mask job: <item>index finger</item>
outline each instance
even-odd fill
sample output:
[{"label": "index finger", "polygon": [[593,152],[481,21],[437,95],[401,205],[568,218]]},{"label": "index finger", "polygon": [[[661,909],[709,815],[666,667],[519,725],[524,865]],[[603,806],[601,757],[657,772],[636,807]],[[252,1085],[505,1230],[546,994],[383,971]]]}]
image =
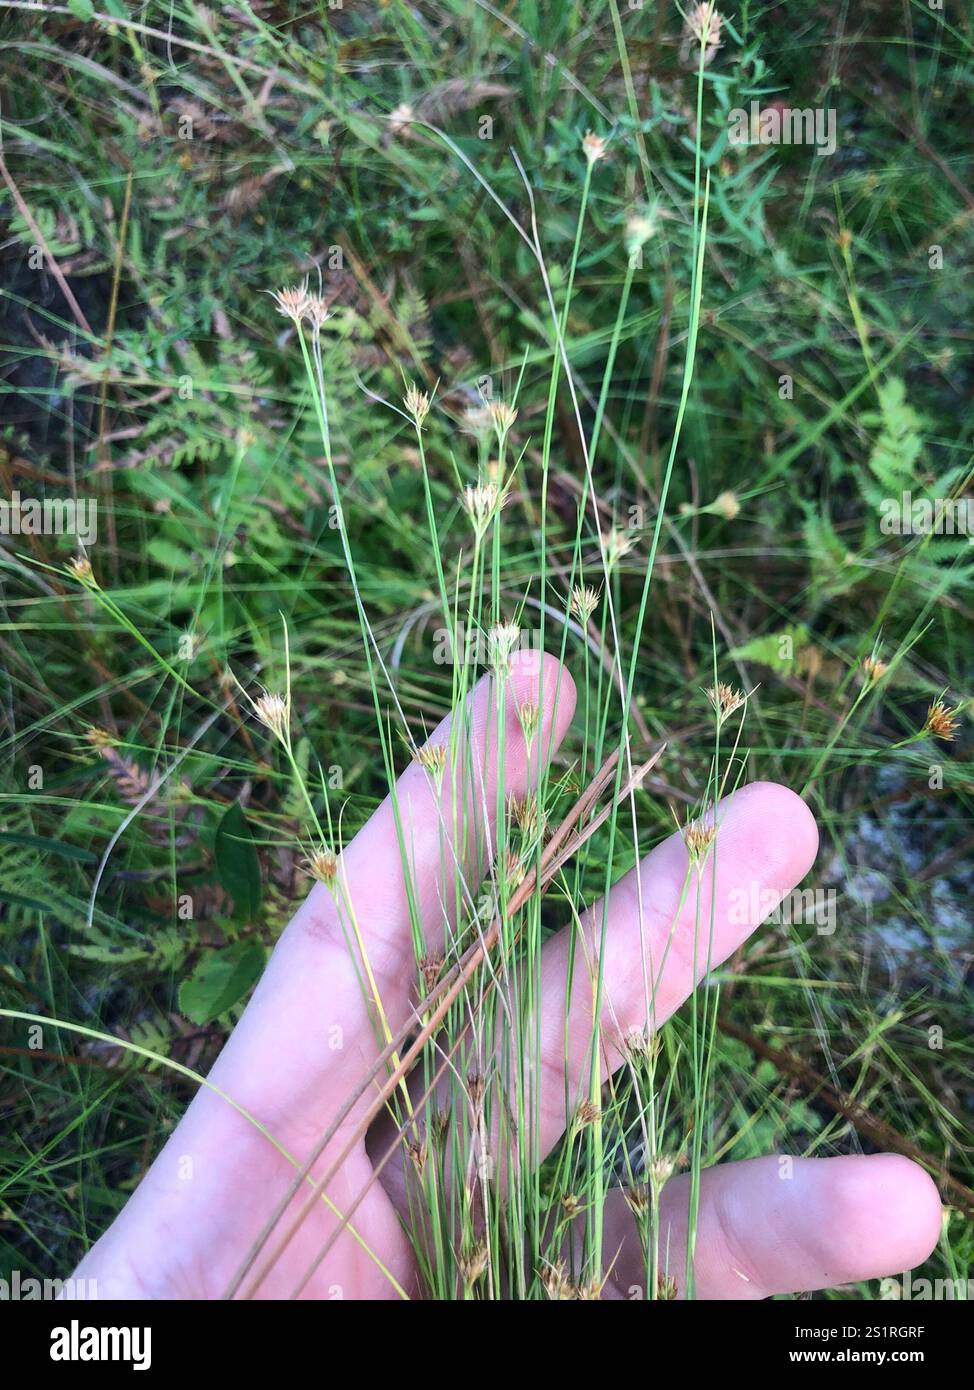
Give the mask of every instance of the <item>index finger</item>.
[{"label": "index finger", "polygon": [[[426,748],[461,747],[454,767],[448,759],[439,786],[436,775],[414,759],[387,798],[338,859],[335,888],[317,883],[285,931],[245,1016],[220,1059],[220,1084],[259,1114],[270,1100],[283,1121],[300,1111],[311,1132],[348,1093],[386,1043],[411,1018],[418,993],[417,953],[422,949],[434,956],[451,940],[459,893],[472,894],[493,849],[498,800],[527,794],[569,727],[575,704],[574,682],[555,657],[529,650],[516,655],[500,681],[494,673],[481,678],[460,710],[440,722]],[[524,733],[524,706],[537,704],[537,730],[530,739]]]}]

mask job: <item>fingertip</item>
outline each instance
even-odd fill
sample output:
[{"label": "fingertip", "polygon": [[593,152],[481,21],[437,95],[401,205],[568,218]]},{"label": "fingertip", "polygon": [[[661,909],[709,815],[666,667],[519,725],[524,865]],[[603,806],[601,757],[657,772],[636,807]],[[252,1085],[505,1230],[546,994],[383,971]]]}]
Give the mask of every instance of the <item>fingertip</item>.
[{"label": "fingertip", "polygon": [[816,820],[806,803],[791,789],[781,784],[767,781],[758,781],[742,787],[731,797],[728,810],[738,825],[752,840],[768,866],[770,878],[790,887],[797,883],[809,872],[817,856],[819,845],[819,833]]},{"label": "fingertip", "polygon": [[887,1232],[891,1243],[890,1258],[895,1254],[894,1270],[905,1270],[921,1264],[929,1258],[940,1240],[943,1224],[943,1208],[938,1188],[929,1173],[917,1163],[903,1155],[888,1153],[869,1156],[862,1168],[864,1188],[863,1200],[872,1206],[872,1216],[878,1228]]},{"label": "fingertip", "polygon": [[[814,1158],[762,1157],[710,1168],[702,1176],[698,1223],[697,1271],[699,1296],[711,1298],[759,1297],[836,1287],[895,1276],[924,1263],[937,1245],[942,1229],[942,1209],[938,1189],[922,1167],[899,1154]],[[685,1179],[675,1179],[664,1188],[663,1208],[678,1237],[684,1230],[689,1192]]]},{"label": "fingertip", "polygon": [[808,1245],[819,1251],[829,1284],[849,1283],[898,1274],[925,1262],[936,1246],[942,1230],[942,1208],[938,1189],[923,1168],[897,1153],[802,1160],[806,1209],[813,1215],[814,1225],[807,1230]]}]

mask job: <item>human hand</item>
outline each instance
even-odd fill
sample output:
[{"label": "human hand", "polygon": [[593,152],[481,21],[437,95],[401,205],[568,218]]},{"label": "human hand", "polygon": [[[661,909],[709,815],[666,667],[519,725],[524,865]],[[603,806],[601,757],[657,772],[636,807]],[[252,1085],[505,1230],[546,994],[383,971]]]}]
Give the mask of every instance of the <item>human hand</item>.
[{"label": "human hand", "polygon": [[[416,1251],[404,1228],[410,1200],[408,1165],[388,1164],[375,1182],[376,1141],[361,1134],[378,1090],[374,1083],[334,1125],[348,1098],[382,1053],[381,1042],[416,1021],[418,969],[411,920],[436,952],[453,920],[457,860],[474,879],[478,860],[493,842],[498,798],[498,725],[504,728],[501,798],[526,796],[569,727],[576,698],[571,678],[554,658],[522,653],[513,661],[503,689],[503,719],[498,719],[494,678],[483,678],[466,702],[466,772],[448,773],[439,790],[428,768],[414,760],[397,783],[400,829],[389,797],[338,860],[339,891],[318,882],[282,936],[253,998],[201,1090],[120,1217],[83,1260],[74,1278],[95,1279],[100,1297],[217,1299],[231,1287],[265,1297],[376,1298],[422,1294]],[[897,1155],[794,1160],[786,1178],[774,1156],[718,1166],[702,1173],[696,1229],[693,1294],[701,1298],[757,1298],[842,1284],[902,1271],[926,1259],[941,1233],[941,1208],[936,1186],[920,1167]],[[659,845],[611,890],[602,957],[601,1063],[603,1077],[624,1064],[627,1033],[665,1022],[711,966],[725,960],[759,923],[742,924],[730,905],[753,883],[779,900],[805,876],[816,857],[817,831],[810,811],[790,790],[772,784],[752,784],[720,803],[717,868],[688,872],[688,849],[679,833]],[[567,928],[546,941],[540,951],[541,1004],[531,1015],[542,1061],[530,1083],[537,1159],[552,1150],[565,1131],[573,1108],[588,1095],[592,1037],[592,968],[603,933],[599,906],[580,918],[568,990],[572,934]],[[630,1297],[645,1284],[645,1259],[627,1197],[614,1187],[604,1202],[604,1297]],[[691,1178],[670,1179],[660,1196],[660,1269],[683,1295]],[[275,1248],[309,1202],[307,1180],[244,1279],[237,1276],[318,1140],[332,1126],[336,1130],[310,1169],[316,1179],[336,1170],[282,1249]],[[517,712],[527,702],[540,702],[539,733],[528,743]],[[432,735],[433,747],[450,741],[448,719]]]}]

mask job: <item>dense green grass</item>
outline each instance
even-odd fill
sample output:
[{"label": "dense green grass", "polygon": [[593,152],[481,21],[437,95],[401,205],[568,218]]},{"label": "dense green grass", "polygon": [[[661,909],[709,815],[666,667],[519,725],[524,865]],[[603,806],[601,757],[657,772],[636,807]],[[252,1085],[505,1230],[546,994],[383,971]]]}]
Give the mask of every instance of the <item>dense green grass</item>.
[{"label": "dense green grass", "polygon": [[[242,5],[233,20],[193,4],[103,7],[81,0],[42,16],[0,3],[0,39],[19,76],[2,98],[7,227],[0,258],[4,493],[89,495],[100,502],[93,591],[66,573],[67,538],[3,538],[0,1006],[92,1027],[204,1072],[305,884],[299,842],[309,838],[302,782],[350,837],[386,792],[376,707],[390,765],[449,708],[468,672],[435,661],[444,589],[457,612],[541,630],[587,692],[546,791],[553,824],[621,736],[621,708],[602,651],[632,680],[632,738],[668,741],[665,756],[637,797],[639,847],[626,814],[593,838],[546,895],[538,930],[557,924],[707,801],[716,742],[704,689],[718,676],[751,691],[737,765],[721,745],[720,776],[780,779],[808,796],[824,833],[812,886],[838,890],[834,935],[804,925],[765,929],[720,973],[721,997],[704,990],[665,1028],[652,1086],[667,1097],[662,1149],[704,1163],[766,1152],[841,1153],[905,1144],[931,1166],[952,1212],[929,1275],[966,1277],[972,1256],[970,994],[972,558],[968,539],[884,535],[878,505],[889,496],[963,496],[972,477],[971,24],[958,6],[741,4],[699,79],[675,7],[489,5]],[[0,1027],[0,1268],[63,1274],[119,1208],[193,1090],[185,1078],[132,1052],[45,1027],[40,1051],[20,1020]],[[497,458],[496,442],[464,423],[484,383],[519,412],[503,449],[512,493],[476,571],[460,496]],[[838,149],[731,147],[727,112],[754,99],[836,109]],[[321,336],[331,458],[295,334],[266,292],[317,274],[332,312]],[[295,763],[275,750],[223,673],[284,688],[283,616],[290,642]],[[587,486],[590,467],[604,531],[626,536],[587,644],[564,623],[570,584],[605,579]],[[220,829],[240,801],[263,870],[260,907],[230,916],[241,869]],[[339,500],[363,609],[395,690],[367,662],[335,502]],[[228,949],[237,969],[216,1019],[200,972]],[[939,697],[962,710],[955,740],[915,737]],[[436,396],[421,437],[396,408],[410,380]],[[588,168],[580,141],[588,129],[608,138],[608,156]],[[96,865],[115,832],[121,835],[90,908]],[[870,682],[862,662],[876,653],[890,669]],[[73,304],[63,293],[38,245],[60,264]]]}]

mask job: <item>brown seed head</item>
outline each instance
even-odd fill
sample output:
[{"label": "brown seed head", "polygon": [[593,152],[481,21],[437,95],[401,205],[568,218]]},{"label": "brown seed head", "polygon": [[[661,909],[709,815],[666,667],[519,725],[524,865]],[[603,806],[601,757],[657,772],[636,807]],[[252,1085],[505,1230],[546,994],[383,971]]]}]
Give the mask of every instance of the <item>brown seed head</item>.
[{"label": "brown seed head", "polygon": [[427,1131],[435,1144],[442,1146],[447,1136],[449,1129],[450,1119],[448,1114],[435,1108],[430,1108],[427,1120]]},{"label": "brown seed head", "polygon": [[574,1288],[568,1275],[567,1266],[563,1260],[545,1267],[540,1276],[542,1286],[548,1298],[553,1301],[569,1301],[574,1299]]},{"label": "brown seed head", "polygon": [[607,569],[611,572],[619,562],[623,558],[634,548],[635,539],[616,527],[612,527],[604,538],[604,550]]},{"label": "brown seed head", "polygon": [[317,881],[332,887],[337,879],[338,869],[338,860],[333,850],[323,844],[313,849],[303,862],[308,873]]},{"label": "brown seed head", "polygon": [[583,625],[588,623],[598,606],[600,598],[600,591],[590,586],[575,586],[572,590],[570,605],[570,610],[579,620]]},{"label": "brown seed head", "polygon": [[407,1143],[407,1152],[410,1160],[418,1176],[422,1178],[428,1158],[428,1145],[426,1139],[422,1141],[411,1141]]},{"label": "brown seed head", "polygon": [[278,739],[283,739],[289,722],[288,702],[279,694],[265,691],[251,701],[253,713],[257,719],[269,729]]},{"label": "brown seed head", "polygon": [[74,578],[84,585],[91,587],[97,587],[94,578],[91,564],[86,556],[80,555],[69,558],[67,568]]},{"label": "brown seed head", "polygon": [[510,622],[494,625],[487,633],[488,663],[495,670],[506,670],[512,657],[517,650],[520,642],[521,632],[516,623]]},{"label": "brown seed head", "polygon": [[582,143],[583,151],[588,162],[591,165],[605,157],[607,152],[607,145],[606,140],[589,130],[583,138]]},{"label": "brown seed head", "polygon": [[307,316],[310,304],[310,297],[308,291],[308,283],[306,279],[298,286],[286,286],[276,291],[272,291],[271,295],[279,313],[291,319],[294,324],[298,325]]},{"label": "brown seed head", "polygon": [[406,410],[418,427],[421,427],[430,409],[430,398],[428,394],[420,391],[415,384],[411,384],[402,400]]},{"label": "brown seed head", "polygon": [[427,744],[417,749],[413,756],[415,762],[432,776],[437,785],[441,783],[443,774],[448,758],[448,748],[446,744],[431,745]]},{"label": "brown seed head", "polygon": [[595,1124],[599,1118],[600,1112],[598,1105],[588,1099],[579,1105],[575,1119],[576,1123],[576,1127],[580,1129]]},{"label": "brown seed head", "polygon": [[489,1251],[485,1242],[481,1241],[459,1256],[458,1263],[459,1270],[464,1284],[469,1288],[479,1280],[487,1270],[489,1259]]},{"label": "brown seed head", "polygon": [[637,1184],[624,1189],[625,1200],[637,1219],[644,1217],[648,1213],[651,1204],[650,1189],[646,1184]]},{"label": "brown seed head", "polygon": [[424,998],[430,995],[438,982],[444,962],[443,954],[431,953],[421,957],[418,963],[418,967],[423,986]]},{"label": "brown seed head", "polygon": [[506,500],[506,494],[501,492],[494,484],[488,482],[466,487],[461,500],[476,533],[482,535]]},{"label": "brown seed head", "polygon": [[467,1078],[467,1091],[471,1107],[478,1114],[482,1109],[485,1092],[485,1081],[483,1076],[476,1072],[470,1072]]},{"label": "brown seed head", "polygon": [[388,129],[391,136],[407,135],[414,119],[414,112],[412,106],[407,103],[402,103],[391,112],[388,121]]},{"label": "brown seed head", "polygon": [[697,821],[688,824],[684,830],[684,838],[691,860],[697,862],[704,858],[717,833],[717,829],[715,825]]},{"label": "brown seed head", "polygon": [[518,411],[505,401],[490,401],[488,409],[491,422],[499,435],[503,436],[509,431],[517,417]]},{"label": "brown seed head", "polygon": [[111,733],[97,726],[90,726],[84,733],[84,739],[99,751],[112,747],[117,741]]},{"label": "brown seed head", "polygon": [[658,1058],[662,1044],[660,1034],[650,1034],[645,1029],[633,1028],[625,1033],[622,1042],[623,1050],[628,1060],[634,1064],[641,1061],[654,1061]]},{"label": "brown seed head", "polygon": [[538,799],[534,796],[530,795],[523,799],[516,799],[512,801],[512,813],[515,821],[520,829],[525,840],[530,842],[536,839],[539,833],[544,833],[546,818],[543,811],[539,810]]},{"label": "brown seed head", "polygon": [[720,46],[722,18],[714,3],[706,2],[697,4],[688,14],[684,27],[683,39],[680,52],[682,61],[686,62],[692,53],[695,61],[699,61],[698,49],[702,46],[704,50],[704,66],[709,65]]},{"label": "brown seed head", "polygon": [[740,503],[734,491],[727,490],[722,492],[714,499],[713,508],[727,520],[734,520],[740,513]]},{"label": "brown seed head", "polygon": [[726,683],[721,682],[714,688],[709,688],[706,693],[711,704],[718,716],[721,726],[725,720],[739,708],[745,704],[747,697],[740,691],[735,690]]},{"label": "brown seed head", "polygon": [[504,851],[500,863],[508,895],[514,892],[524,880],[526,869],[523,861],[520,856],[512,847],[508,846]]},{"label": "brown seed head", "polygon": [[649,1168],[650,1183],[655,1191],[660,1191],[679,1166],[679,1160],[676,1156],[659,1154],[654,1157]]},{"label": "brown seed head", "polygon": [[957,708],[949,709],[942,700],[938,700],[928,709],[924,731],[946,741],[952,741],[955,737],[959,724]]},{"label": "brown seed head", "polygon": [[540,712],[537,702],[527,701],[518,706],[518,716],[526,741],[530,744],[537,732],[539,726]]},{"label": "brown seed head", "polygon": [[311,325],[314,333],[318,333],[330,316],[330,311],[328,303],[321,295],[309,295],[305,309],[305,316]]}]

